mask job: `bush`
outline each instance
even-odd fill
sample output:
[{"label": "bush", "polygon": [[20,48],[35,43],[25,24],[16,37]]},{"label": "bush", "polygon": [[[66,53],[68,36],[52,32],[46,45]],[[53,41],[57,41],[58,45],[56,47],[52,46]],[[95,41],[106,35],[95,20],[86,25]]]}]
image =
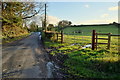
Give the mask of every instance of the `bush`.
[{"label": "bush", "polygon": [[4,25],[2,29],[2,36],[4,36],[6,38],[12,38],[20,36],[25,34],[29,34],[28,33],[27,29],[21,28],[23,27],[18,27],[14,25],[9,26],[11,25]]}]

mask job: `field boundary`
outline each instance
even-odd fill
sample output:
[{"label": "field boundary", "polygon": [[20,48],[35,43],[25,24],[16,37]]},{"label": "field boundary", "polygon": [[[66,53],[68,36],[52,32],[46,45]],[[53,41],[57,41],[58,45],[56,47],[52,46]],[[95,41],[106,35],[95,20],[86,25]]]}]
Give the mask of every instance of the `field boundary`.
[{"label": "field boundary", "polygon": [[72,25],[68,27],[82,27],[95,26],[107,26],[114,25],[118,27],[120,24],[118,23],[112,23],[108,24],[97,24],[85,25]]},{"label": "field boundary", "polygon": [[[118,36],[119,38],[120,35],[117,34],[115,35],[116,34],[112,35],[112,33],[96,33],[95,29],[94,31],[93,29],[92,36],[92,50],[95,50],[95,47],[97,51],[98,46],[97,48],[98,44],[104,44],[105,45],[106,44],[107,45],[107,49],[110,49],[111,37],[114,36]],[[98,43],[98,39],[105,40],[109,41],[106,43]],[[107,38],[98,38],[98,35],[105,35],[109,37]]]}]

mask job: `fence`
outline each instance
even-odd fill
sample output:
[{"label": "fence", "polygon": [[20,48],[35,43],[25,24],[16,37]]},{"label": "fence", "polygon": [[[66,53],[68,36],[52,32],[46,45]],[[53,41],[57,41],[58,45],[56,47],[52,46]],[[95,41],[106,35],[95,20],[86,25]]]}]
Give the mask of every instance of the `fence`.
[{"label": "fence", "polygon": [[59,32],[51,31],[46,31],[45,34],[46,38],[49,34],[50,37],[47,38],[49,38],[53,36],[51,35],[55,35],[55,38],[52,40],[55,41],[63,43],[64,39],[63,35],[63,31]]},{"label": "fence", "polygon": [[[94,50],[96,48],[97,51],[98,45],[102,44],[105,45],[106,44],[107,45],[107,49],[110,49],[110,46],[111,46],[111,37],[113,37],[113,36],[117,36],[119,40],[119,37],[120,35],[112,35],[112,33],[96,33],[96,31],[94,29],[92,34],[92,50]],[[107,43],[98,43],[99,38],[100,40],[107,40]],[[99,35],[106,35],[108,38],[100,38],[98,37]],[[119,47],[119,44],[118,44],[118,47]],[[119,42],[118,43],[119,43]]]},{"label": "fence", "polygon": [[[74,44],[76,44],[82,47],[84,47],[86,45],[92,45],[92,50],[99,49],[110,49],[112,51],[118,51],[120,49],[120,45],[119,47],[120,43],[118,41],[120,38],[119,39],[120,35],[114,35],[110,33],[105,33],[105,34],[101,32],[99,33],[93,32],[92,34],[92,30],[91,32],[91,37],[90,35],[86,36],[81,34],[83,33],[78,34],[72,33],[65,33],[64,31],[64,43],[68,43],[69,45]],[[93,38],[93,34],[96,34],[94,36]],[[91,43],[95,42],[94,43],[94,44]]]},{"label": "fence", "polygon": [[73,44],[77,44],[81,46],[88,45],[86,44],[91,44],[91,38],[92,40],[91,36],[84,36],[79,33],[80,34],[72,33],[65,33],[64,31],[64,43],[68,43],[69,45]]},{"label": "fence", "polygon": [[111,34],[111,42],[110,49],[113,50],[120,52],[120,40],[119,42],[120,38],[120,35],[115,35]]},{"label": "fence", "polygon": [[[99,44],[104,44],[105,45],[106,44],[107,45],[107,49],[110,49],[110,43],[111,37],[111,33],[97,33],[95,32],[97,31],[93,30],[92,37],[92,49],[93,51],[96,47],[96,50],[98,48],[98,44],[101,45]],[[99,39],[103,40],[107,40],[107,43],[103,43],[102,41],[102,43],[98,43],[98,41]],[[99,34],[100,35],[105,35],[109,37],[107,38],[99,38]]]},{"label": "fence", "polygon": [[59,42],[59,39],[62,44],[64,42],[64,38],[63,31],[59,32],[61,33],[56,33],[57,37],[57,41]]}]

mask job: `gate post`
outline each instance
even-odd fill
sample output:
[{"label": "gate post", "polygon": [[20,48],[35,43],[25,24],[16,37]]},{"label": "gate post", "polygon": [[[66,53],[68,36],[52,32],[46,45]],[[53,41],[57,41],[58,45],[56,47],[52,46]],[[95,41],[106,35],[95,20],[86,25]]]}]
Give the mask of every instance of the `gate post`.
[{"label": "gate post", "polygon": [[63,38],[64,40],[63,35],[63,31],[61,31],[61,43],[63,43]]},{"label": "gate post", "polygon": [[109,33],[108,36],[108,49],[110,49],[110,48],[111,36],[112,33]]},{"label": "gate post", "polygon": [[58,37],[59,33],[58,32],[56,33],[57,37],[57,41],[58,41]]},{"label": "gate post", "polygon": [[96,49],[95,48],[95,37],[96,31],[94,29],[92,32],[92,50]]}]

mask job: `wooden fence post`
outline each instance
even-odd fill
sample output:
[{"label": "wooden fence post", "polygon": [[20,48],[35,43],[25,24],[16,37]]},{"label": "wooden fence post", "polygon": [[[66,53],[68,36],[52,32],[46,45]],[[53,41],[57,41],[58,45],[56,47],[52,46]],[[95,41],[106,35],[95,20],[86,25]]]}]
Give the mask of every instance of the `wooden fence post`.
[{"label": "wooden fence post", "polygon": [[63,43],[63,38],[64,40],[63,35],[63,31],[61,31],[61,43]]},{"label": "wooden fence post", "polygon": [[111,33],[109,33],[108,36],[108,49],[110,49],[110,45],[111,39]]},{"label": "wooden fence post", "polygon": [[58,42],[58,37],[59,33],[55,33],[57,34],[57,40]]},{"label": "wooden fence post", "polygon": [[96,32],[95,34],[96,38],[95,36],[96,41],[95,46],[97,51],[98,41],[98,36]]},{"label": "wooden fence post", "polygon": [[93,30],[92,35],[92,50],[96,49],[95,48],[95,36],[96,32],[97,31]]}]

